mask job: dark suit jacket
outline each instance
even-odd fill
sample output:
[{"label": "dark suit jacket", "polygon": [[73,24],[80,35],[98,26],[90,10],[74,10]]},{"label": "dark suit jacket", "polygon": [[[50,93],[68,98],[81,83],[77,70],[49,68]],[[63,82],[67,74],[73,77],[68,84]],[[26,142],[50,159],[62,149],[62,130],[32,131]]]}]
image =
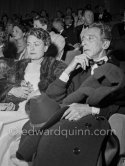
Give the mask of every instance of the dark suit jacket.
[{"label": "dark suit jacket", "polygon": [[[83,82],[83,85],[85,81],[90,79],[91,78],[90,73],[90,67],[88,70],[84,71],[80,70],[82,69],[76,70],[76,71],[72,73],[71,77],[68,83],[64,83],[64,82],[58,79],[57,79],[48,87],[46,92],[49,97],[52,98],[58,102],[62,104],[64,104],[64,103],[70,94],[72,95],[72,93],[76,91],[81,85]],[[118,100],[118,95],[115,95],[122,89],[124,89],[125,85],[123,79],[122,82],[123,85],[117,90],[117,89],[112,93],[110,95],[110,93],[102,99],[102,102],[99,102],[97,105],[97,106],[90,103],[87,104],[89,104],[96,107],[101,107],[101,111],[100,111],[102,114],[102,110],[105,111],[105,115],[108,119],[111,115],[112,112],[112,114],[118,111],[120,103],[119,102],[119,106],[118,103],[116,105],[116,101],[122,101],[124,102],[122,102],[124,106],[125,104],[125,100],[123,99],[125,95],[125,94],[121,95]],[[79,101],[76,102],[80,103],[78,102],[86,103],[87,101],[88,96],[86,94],[83,99]],[[113,84],[112,85],[107,82],[104,81],[105,83],[100,86],[104,87],[106,86],[109,88],[111,88]],[[117,70],[117,67],[116,67],[114,71],[111,64],[111,68],[112,72],[111,73],[116,72],[115,70]],[[92,85],[94,87],[93,83],[89,84],[88,85],[89,89]],[[116,75],[111,75],[111,77],[116,77]],[[103,81],[104,80],[105,76],[101,80],[99,81]],[[112,111],[112,107],[114,104],[115,106]],[[125,78],[123,73],[121,77]],[[122,74],[122,72],[118,67],[118,69]],[[108,113],[110,109],[110,115]],[[109,74],[110,72],[110,70],[108,70]],[[99,72],[99,67],[98,70]],[[94,75],[93,76],[94,78]],[[117,78],[116,79],[117,81]],[[104,116],[104,113],[103,114]]]},{"label": "dark suit jacket", "polygon": [[65,28],[61,34],[65,39],[66,40],[66,44],[70,44],[74,45],[74,44],[78,43],[77,33],[75,28],[71,25],[69,28]]}]

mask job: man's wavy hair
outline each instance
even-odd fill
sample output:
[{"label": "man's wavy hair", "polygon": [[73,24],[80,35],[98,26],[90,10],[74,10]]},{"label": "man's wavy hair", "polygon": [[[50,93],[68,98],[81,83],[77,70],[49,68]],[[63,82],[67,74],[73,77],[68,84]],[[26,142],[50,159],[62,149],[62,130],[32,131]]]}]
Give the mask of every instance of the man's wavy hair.
[{"label": "man's wavy hair", "polygon": [[100,23],[92,23],[94,24],[90,25],[90,28],[94,28],[92,27],[99,28],[100,29],[100,33],[103,39],[105,39],[111,41],[112,39],[111,31],[111,27],[107,24],[99,22]]},{"label": "man's wavy hair", "polygon": [[51,42],[51,39],[49,33],[41,28],[34,28],[30,29],[30,30],[26,35],[27,39],[28,37],[28,36],[32,35],[43,41],[45,46],[50,46]]}]

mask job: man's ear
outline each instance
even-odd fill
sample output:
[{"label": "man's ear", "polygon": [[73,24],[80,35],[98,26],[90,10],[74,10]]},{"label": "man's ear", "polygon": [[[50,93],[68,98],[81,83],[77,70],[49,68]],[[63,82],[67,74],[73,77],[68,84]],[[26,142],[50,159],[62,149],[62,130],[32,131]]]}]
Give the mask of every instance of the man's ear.
[{"label": "man's ear", "polygon": [[103,49],[108,49],[110,45],[110,41],[109,40],[105,40],[103,44]]},{"label": "man's ear", "polygon": [[48,46],[45,46],[44,48],[44,52],[46,52],[48,50]]}]

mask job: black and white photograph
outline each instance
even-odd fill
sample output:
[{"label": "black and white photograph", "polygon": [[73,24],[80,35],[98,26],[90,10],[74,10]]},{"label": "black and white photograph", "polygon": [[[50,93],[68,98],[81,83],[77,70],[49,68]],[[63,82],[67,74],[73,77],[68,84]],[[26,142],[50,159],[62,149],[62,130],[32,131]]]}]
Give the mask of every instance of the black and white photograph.
[{"label": "black and white photograph", "polygon": [[125,0],[0,0],[0,166],[125,166]]}]

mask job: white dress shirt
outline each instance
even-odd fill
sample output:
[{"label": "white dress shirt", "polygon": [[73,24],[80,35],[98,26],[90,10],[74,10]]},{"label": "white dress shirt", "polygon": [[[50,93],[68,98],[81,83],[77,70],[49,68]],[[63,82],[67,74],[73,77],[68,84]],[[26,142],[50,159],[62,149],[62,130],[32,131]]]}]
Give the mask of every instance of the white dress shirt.
[{"label": "white dress shirt", "polygon": [[38,84],[40,80],[40,70],[41,64],[37,63],[28,63],[28,64],[26,68],[24,78],[26,82],[30,82],[32,85],[34,90],[37,90],[38,88]]}]

